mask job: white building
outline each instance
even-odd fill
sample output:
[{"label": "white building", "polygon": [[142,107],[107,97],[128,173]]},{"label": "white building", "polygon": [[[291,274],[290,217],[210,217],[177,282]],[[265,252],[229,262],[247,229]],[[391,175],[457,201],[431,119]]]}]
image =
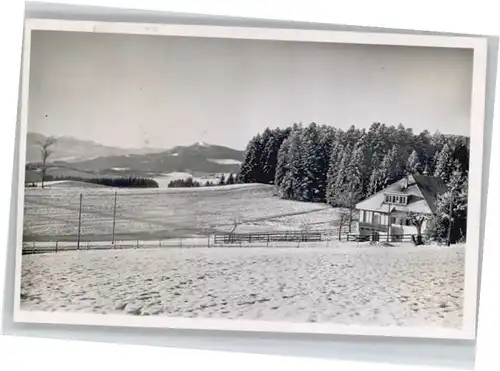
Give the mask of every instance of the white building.
[{"label": "white building", "polygon": [[356,209],[359,210],[359,220],[353,233],[362,237],[367,236],[378,235],[382,238],[386,238],[389,232],[388,240],[397,241],[418,234],[418,221],[420,221],[420,231],[425,232],[429,217],[435,213],[438,196],[447,190],[441,178],[437,177],[421,175],[410,175],[392,184],[356,205]]}]

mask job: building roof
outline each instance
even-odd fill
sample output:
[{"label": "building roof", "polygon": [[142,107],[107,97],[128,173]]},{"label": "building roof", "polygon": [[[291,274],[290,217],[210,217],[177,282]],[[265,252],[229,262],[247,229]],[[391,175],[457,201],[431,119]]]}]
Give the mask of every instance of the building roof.
[{"label": "building roof", "polygon": [[[356,205],[356,209],[386,213],[395,211],[406,213],[411,212],[425,214],[435,214],[438,196],[446,191],[446,187],[442,179],[438,177],[419,175],[410,175],[392,184],[368,198],[360,202]],[[407,205],[393,205],[385,204],[385,194],[408,195],[409,197]]]}]

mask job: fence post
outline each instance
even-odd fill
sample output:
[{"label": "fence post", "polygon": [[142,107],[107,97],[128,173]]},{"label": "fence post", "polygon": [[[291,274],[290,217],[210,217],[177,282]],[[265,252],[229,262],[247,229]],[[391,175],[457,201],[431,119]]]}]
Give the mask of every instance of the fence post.
[{"label": "fence post", "polygon": [[163,247],[161,245],[161,239],[159,239],[159,248]]},{"label": "fence post", "polygon": [[269,242],[270,236],[268,233],[267,238],[267,246],[266,244],[267,248],[269,246]]},{"label": "fence post", "polygon": [[180,236],[180,246],[182,249],[183,245],[182,236],[181,238]]},{"label": "fence post", "polygon": [[32,247],[32,254],[34,254],[35,248],[35,243],[33,240]]},{"label": "fence post", "polygon": [[115,242],[115,233],[116,215],[117,197],[117,191],[115,191],[114,198],[113,215],[112,235],[112,243],[114,246]]},{"label": "fence post", "polygon": [[56,241],[55,250],[56,254],[58,251],[58,241]]},{"label": "fence post", "polygon": [[137,240],[137,243],[136,248],[139,248],[139,240]]},{"label": "fence post", "polygon": [[78,228],[77,243],[77,250],[79,250],[80,246],[81,230],[81,226],[82,208],[83,195],[84,194],[80,193],[80,197],[79,212]]}]

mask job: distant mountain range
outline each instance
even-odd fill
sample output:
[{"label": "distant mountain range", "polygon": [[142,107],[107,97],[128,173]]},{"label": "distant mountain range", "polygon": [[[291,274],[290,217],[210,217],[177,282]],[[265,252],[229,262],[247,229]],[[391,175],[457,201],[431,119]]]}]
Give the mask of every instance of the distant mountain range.
[{"label": "distant mountain range", "polygon": [[[148,148],[142,149],[126,149],[106,146],[89,141],[84,141],[73,138],[62,137],[58,138],[53,148],[54,152],[49,158],[50,168],[48,173],[53,175],[82,176],[92,176],[97,174],[110,176],[123,175],[149,176],[173,172],[182,172],[211,174],[216,173],[235,173],[239,171],[241,163],[244,158],[244,151],[237,150],[226,147],[199,142],[188,146],[179,146],[166,150]],[[28,167],[35,171],[40,160],[40,148],[37,143],[46,139],[39,134],[30,134],[28,136],[28,148],[27,159]]]},{"label": "distant mountain range", "polygon": [[[162,151],[162,149],[152,148],[143,148],[137,149],[113,147],[104,145],[91,141],[82,140],[71,137],[64,136],[56,138],[56,144],[50,149],[54,152],[50,156],[50,161],[78,162],[87,160],[98,157],[115,156],[125,155],[133,153],[137,154],[156,153]],[[27,150],[26,155],[26,163],[41,162],[40,143],[46,141],[47,137],[41,134],[35,133],[28,133],[26,146]]]}]

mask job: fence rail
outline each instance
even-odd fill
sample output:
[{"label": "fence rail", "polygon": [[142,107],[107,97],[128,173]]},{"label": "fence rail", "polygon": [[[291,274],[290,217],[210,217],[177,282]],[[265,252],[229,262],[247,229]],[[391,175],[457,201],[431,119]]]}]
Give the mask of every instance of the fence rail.
[{"label": "fence rail", "polygon": [[368,235],[362,234],[346,233],[346,241],[354,241],[361,242],[365,241],[380,242],[415,242],[414,239],[416,239],[416,235],[412,234],[391,234],[387,237],[387,233],[383,234],[379,233]]},{"label": "fence rail", "polygon": [[214,244],[230,244],[244,242],[252,243],[253,242],[264,242],[268,243],[273,242],[321,242],[323,239],[323,234],[320,232],[308,232],[285,231],[281,232],[265,233],[260,232],[254,233],[239,233],[235,234],[227,233],[218,233],[214,235]]},{"label": "fence rail", "polygon": [[[244,233],[232,234],[220,232],[200,235],[193,237],[178,237],[143,239],[134,239],[116,240],[112,242],[107,239],[101,240],[85,240],[76,238],[72,240],[63,239],[51,241],[50,240],[38,241],[24,241],[23,246],[23,254],[31,254],[55,252],[70,251],[101,250],[124,249],[153,248],[183,247],[187,248],[192,247],[209,247],[238,246],[261,247],[265,246],[280,247],[289,247],[291,242],[297,244],[308,242],[325,242],[327,246],[331,240],[339,240],[338,230],[326,231],[303,232],[291,231]],[[346,241],[346,233],[343,234],[342,240]]]},{"label": "fence rail", "polygon": [[55,253],[67,251],[108,250],[118,249],[122,250],[148,248],[193,248],[242,247],[265,247],[274,248],[295,246],[299,247],[301,243],[309,242],[318,243],[325,243],[326,247],[331,246],[330,241],[363,242],[414,242],[415,236],[409,234],[389,236],[389,240],[384,236],[361,235],[350,233],[343,233],[341,238],[336,234],[324,234],[316,232],[305,233],[291,232],[281,232],[277,233],[243,233],[230,235],[221,233],[191,238],[170,238],[162,240],[120,240],[113,243],[106,241],[42,241],[24,242],[22,251],[23,255],[49,253]]}]

